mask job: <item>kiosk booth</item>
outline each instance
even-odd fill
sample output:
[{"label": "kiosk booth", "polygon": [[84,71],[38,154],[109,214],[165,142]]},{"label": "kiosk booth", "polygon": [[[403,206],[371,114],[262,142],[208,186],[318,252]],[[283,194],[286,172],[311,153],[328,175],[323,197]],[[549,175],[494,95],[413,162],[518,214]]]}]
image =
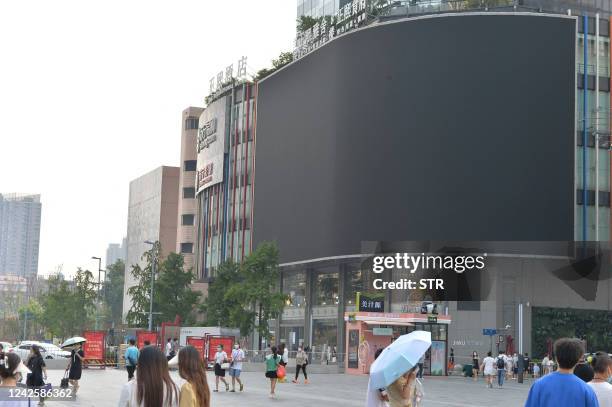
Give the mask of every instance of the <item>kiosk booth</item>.
[{"label": "kiosk booth", "polygon": [[448,345],[448,327],[451,322],[450,315],[433,315],[408,313],[346,312],[344,318],[346,325],[346,345],[345,372],[349,374],[368,374],[370,366],[374,360],[374,355],[376,351],[389,345],[395,338],[416,330],[430,331],[432,335],[432,345],[425,355],[424,366],[424,375],[442,376],[447,375]]}]

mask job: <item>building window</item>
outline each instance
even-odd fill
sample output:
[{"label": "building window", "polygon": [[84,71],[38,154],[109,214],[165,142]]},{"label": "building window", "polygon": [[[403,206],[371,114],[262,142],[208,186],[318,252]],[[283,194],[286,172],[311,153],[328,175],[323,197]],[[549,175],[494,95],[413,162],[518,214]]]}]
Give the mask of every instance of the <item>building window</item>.
[{"label": "building window", "polygon": [[197,160],[188,160],[184,161],[184,171],[196,171],[197,165]]},{"label": "building window", "polygon": [[184,254],[189,254],[193,253],[193,243],[181,243],[181,253]]},{"label": "building window", "polygon": [[195,198],[195,188],[193,187],[185,187],[187,188],[183,188],[183,198],[187,199],[194,198]]},{"label": "building window", "polygon": [[182,217],[182,225],[194,225],[195,217],[193,214],[183,214]]},{"label": "building window", "polygon": [[185,121],[185,130],[193,130],[198,128],[198,118],[196,117],[187,117]]}]

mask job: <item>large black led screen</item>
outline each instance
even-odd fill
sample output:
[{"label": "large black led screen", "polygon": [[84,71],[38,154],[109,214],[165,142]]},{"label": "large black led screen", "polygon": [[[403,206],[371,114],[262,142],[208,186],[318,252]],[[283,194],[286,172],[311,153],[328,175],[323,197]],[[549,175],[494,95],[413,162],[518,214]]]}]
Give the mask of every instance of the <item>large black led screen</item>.
[{"label": "large black led screen", "polygon": [[576,19],[568,17],[537,14],[466,14],[434,16],[379,24],[343,35],[259,83],[258,95],[254,214],[254,244],[269,240],[277,241],[283,262],[304,260],[361,253],[361,241],[450,240],[530,240],[574,240],[575,59]]}]

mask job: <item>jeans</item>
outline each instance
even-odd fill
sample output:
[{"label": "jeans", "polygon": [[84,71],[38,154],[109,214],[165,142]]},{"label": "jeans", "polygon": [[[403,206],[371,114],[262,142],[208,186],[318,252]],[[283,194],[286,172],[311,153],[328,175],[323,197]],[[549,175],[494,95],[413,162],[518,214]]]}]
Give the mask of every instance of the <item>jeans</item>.
[{"label": "jeans", "polygon": [[500,387],[503,386],[504,382],[505,374],[505,369],[498,369],[497,372],[497,378],[498,384]]}]

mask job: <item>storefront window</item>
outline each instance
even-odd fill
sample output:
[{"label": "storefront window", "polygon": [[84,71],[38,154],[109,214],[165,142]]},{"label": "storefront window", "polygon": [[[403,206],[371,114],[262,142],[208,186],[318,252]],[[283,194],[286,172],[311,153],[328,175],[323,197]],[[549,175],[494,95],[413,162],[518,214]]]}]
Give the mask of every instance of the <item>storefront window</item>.
[{"label": "storefront window", "polygon": [[291,352],[297,351],[298,347],[304,345],[304,326],[281,326],[280,331],[280,335],[279,339],[281,343],[285,343],[288,348]]},{"label": "storefront window", "polygon": [[348,307],[355,306],[356,297],[356,293],[364,291],[364,273],[361,271],[359,263],[354,265],[349,265],[347,272],[346,279],[345,293],[344,300],[344,305]]},{"label": "storefront window", "polygon": [[[315,280],[314,301],[314,305],[324,306],[337,305],[339,302],[339,275],[336,267],[319,270]],[[328,272],[328,270],[335,270],[335,272]]]},{"label": "storefront window", "polygon": [[286,307],[304,307],[306,304],[305,298],[306,292],[306,275],[305,271],[300,271],[288,273],[283,275],[283,283],[282,292],[290,297]]},{"label": "storefront window", "polygon": [[336,320],[329,319],[327,320],[313,320],[313,330],[312,334],[315,353],[314,357],[319,358],[324,361],[328,355],[336,355],[337,337],[337,332],[338,328]]}]

